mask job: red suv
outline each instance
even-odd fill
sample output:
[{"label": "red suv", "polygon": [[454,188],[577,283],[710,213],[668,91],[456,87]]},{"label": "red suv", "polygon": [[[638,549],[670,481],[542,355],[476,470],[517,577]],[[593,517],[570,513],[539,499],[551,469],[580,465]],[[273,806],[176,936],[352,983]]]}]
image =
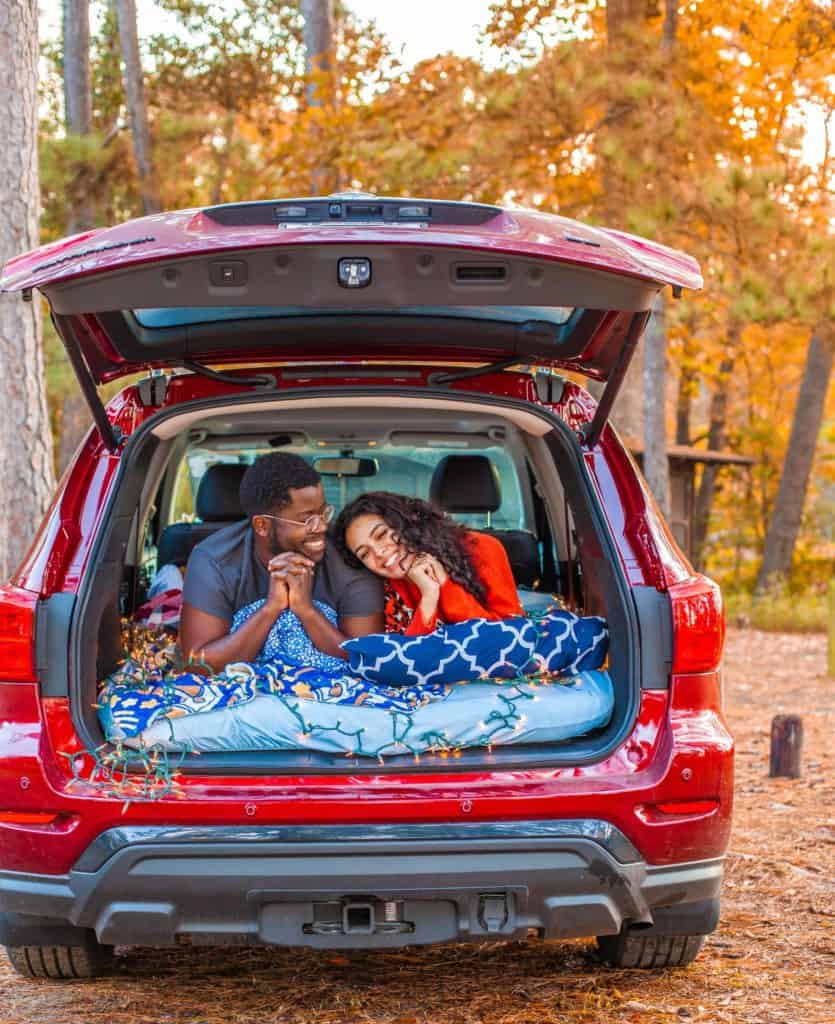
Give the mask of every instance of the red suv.
[{"label": "red suv", "polygon": [[[648,241],[543,214],[476,204],[342,194],[321,198],[236,204],[158,215],[64,240],[13,260],[4,269],[2,289],[44,294],[94,420],[26,557],[0,595],[0,938],[23,975],[56,978],[90,977],[105,968],[115,945],[278,944],[338,949],[524,937],[595,937],[603,960],[618,966],[663,967],[689,963],[716,924],[732,801],[733,744],[722,715],[720,672],[725,620],[717,585],[691,569],[607,418],[658,291],[700,287],[699,267],[687,256]],[[242,466],[275,447],[335,461],[342,470],[324,478],[329,501],[339,506],[366,488],[428,495],[441,460],[470,498],[454,514],[503,541],[526,606],[553,592],[578,611],[607,618],[615,709],[609,724],[571,741],[375,759],[285,749],[185,755],[178,793],[124,803],[118,792],[96,783],[95,763],[109,751],[95,710],[97,686],[121,661],[120,621],[136,610],[156,569],[241,513],[230,471],[224,489],[204,483],[219,462]],[[502,486],[498,504],[479,498],[484,467]],[[573,378],[577,373],[606,383],[597,404]],[[97,386],[128,376],[131,381],[105,405]],[[375,474],[345,472],[345,459]]]}]

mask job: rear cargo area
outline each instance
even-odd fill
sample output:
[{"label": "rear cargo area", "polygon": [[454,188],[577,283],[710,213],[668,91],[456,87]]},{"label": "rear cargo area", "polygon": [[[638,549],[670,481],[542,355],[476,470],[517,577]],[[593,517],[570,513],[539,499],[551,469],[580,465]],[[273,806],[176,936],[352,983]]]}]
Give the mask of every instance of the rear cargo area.
[{"label": "rear cargo area", "polygon": [[[180,751],[185,771],[199,757],[201,770],[214,764],[220,769],[344,771],[347,763],[360,772],[444,765],[586,763],[604,755],[632,725],[638,701],[635,612],[618,555],[568,426],[523,404],[485,397],[404,395],[382,388],[375,394],[218,399],[159,412],[131,439],[82,591],[73,627],[71,704],[79,736],[92,748],[131,732],[126,745]],[[232,681],[245,688],[218,699],[218,678],[191,677],[192,690],[173,712],[153,719],[153,698],[170,701],[170,679],[184,667],[177,646],[178,592],[192,549],[204,539],[244,517],[237,493],[243,473],[259,456],[276,450],[300,455],[320,473],[327,501],[338,510],[367,491],[390,491],[430,500],[468,528],[496,539],[507,554],[526,619],[513,639],[521,643],[545,624],[567,622],[585,644],[607,643],[606,657],[589,673],[569,659],[564,672],[506,673],[502,682],[475,677],[438,700],[421,691],[416,698],[381,675],[387,698],[371,687],[340,703],[303,677],[279,680],[281,689],[254,693],[240,673]],[[114,716],[102,712],[102,688],[124,671],[125,659],[159,685],[143,692],[113,729]]]}]

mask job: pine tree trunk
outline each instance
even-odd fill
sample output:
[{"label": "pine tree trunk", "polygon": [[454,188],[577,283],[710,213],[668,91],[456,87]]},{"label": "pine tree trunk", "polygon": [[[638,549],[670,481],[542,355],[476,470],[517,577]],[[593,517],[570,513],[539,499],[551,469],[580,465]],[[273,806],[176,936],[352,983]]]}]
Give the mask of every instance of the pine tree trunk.
[{"label": "pine tree trunk", "polygon": [[[644,371],[644,448],[643,471],[650,489],[654,495],[665,518],[669,518],[671,507],[670,481],[666,437],[666,300],[662,291],[656,298],[645,336]],[[666,0],[664,27],[662,41],[662,54],[668,58],[672,56],[676,29],[677,0]]]},{"label": "pine tree trunk", "polygon": [[[620,160],[631,133],[630,118],[626,112],[632,101],[624,104],[623,97],[615,96],[607,103],[608,109],[604,124],[599,128],[596,146],[602,185],[602,192],[599,202],[599,215],[602,221],[610,226],[627,228],[623,218],[627,205],[623,193]],[[637,346],[620,386],[611,416],[612,421],[626,442],[642,443],[645,435],[645,420],[644,375],[646,335]],[[643,26],[646,15],[646,0],[608,0],[606,7],[606,21],[608,64],[617,69],[630,60],[630,37]]]},{"label": "pine tree trunk", "polygon": [[[333,30],[334,20],[332,0],[302,0],[302,10],[304,21],[304,41],[306,52],[306,69],[308,74],[315,72],[330,72],[332,64]],[[308,105],[313,106],[321,106],[322,100],[314,80],[308,83]]]},{"label": "pine tree trunk", "polygon": [[669,517],[670,505],[669,471],[666,444],[666,305],[663,294],[658,294],[645,334],[644,375],[644,450],[643,469],[645,478],[665,517]]},{"label": "pine tree trunk", "polygon": [[691,408],[691,387],[695,379],[695,375],[692,370],[685,368],[680,371],[676,411],[676,431],[675,438],[676,444],[689,446],[691,442],[691,428],[690,424]]},{"label": "pine tree trunk", "polygon": [[[39,301],[23,302],[19,294],[1,294],[0,299],[0,497],[0,579],[5,580],[22,558],[44,513],[54,486],[51,437],[46,404]],[[35,0],[0,0],[0,121],[4,128],[0,161],[0,263],[38,245],[39,188],[37,139],[38,111],[38,6]]]},{"label": "pine tree trunk", "polygon": [[607,40],[610,47],[614,44],[618,43],[623,35],[628,32],[630,25],[633,26],[646,17],[647,5],[645,0],[607,0],[606,9]]},{"label": "pine tree trunk", "polygon": [[665,13],[662,34],[662,54],[668,57],[672,55],[674,48],[677,28],[678,12],[678,6],[679,0],[665,0]]},{"label": "pine tree trunk", "polygon": [[[331,74],[334,36],[334,23],[333,0],[303,0],[301,5],[304,22],[304,41],[306,52],[306,70],[308,77],[307,98],[308,106],[314,108],[321,107],[332,98],[332,90],[324,89],[315,78]],[[321,165],[313,168],[311,178],[312,193],[317,196],[332,191],[332,187],[335,183],[335,177],[331,168]]]},{"label": "pine tree trunk", "polygon": [[[92,132],[92,91],[89,46],[89,0],[63,0],[62,8],[63,60],[63,78],[65,109],[65,125],[68,134],[84,137]],[[93,205],[89,196],[85,194],[82,180],[80,195],[70,196],[70,204],[67,215],[67,229],[70,234],[86,230],[94,226],[95,221]]]},{"label": "pine tree trunk", "polygon": [[768,587],[770,580],[790,575],[793,552],[799,529],[813,461],[822,422],[833,362],[833,351],[835,347],[835,329],[829,322],[817,326],[811,336],[803,375],[781,477],[765,540],[764,554],[755,589],[758,594]]},{"label": "pine tree trunk", "polygon": [[[715,463],[708,463],[703,466],[701,481],[695,499],[694,521],[692,528],[692,548],[696,569],[704,569],[704,551],[712,507],[716,491],[716,479],[718,467]],[[710,404],[708,442],[708,451],[720,451],[725,444],[728,409],[728,381],[734,368],[735,356],[725,356],[720,366],[719,373],[720,381],[713,393]]]},{"label": "pine tree trunk", "polygon": [[147,214],[160,212],[162,208],[153,162],[150,131],[145,96],[144,82],[139,49],[135,0],[116,0],[120,44],[126,95],[143,211]]}]

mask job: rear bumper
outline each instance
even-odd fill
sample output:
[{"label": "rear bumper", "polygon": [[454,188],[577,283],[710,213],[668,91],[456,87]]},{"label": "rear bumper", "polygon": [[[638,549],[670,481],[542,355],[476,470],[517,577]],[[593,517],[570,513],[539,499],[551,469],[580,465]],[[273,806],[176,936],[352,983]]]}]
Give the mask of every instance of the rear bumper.
[{"label": "rear bumper", "polygon": [[625,922],[667,934],[704,934],[717,926],[722,858],[659,867],[647,865],[621,832],[604,822],[591,820],[376,826],[184,827],[131,827],[112,829],[98,837],[67,875],[52,876],[0,871],[0,942],[7,945],[69,943],[75,934],[95,932],[100,942],[117,945],[170,945],[178,942],[299,945],[333,949],[391,947],[437,942],[527,938],[532,929],[544,937],[564,938],[616,934]]}]

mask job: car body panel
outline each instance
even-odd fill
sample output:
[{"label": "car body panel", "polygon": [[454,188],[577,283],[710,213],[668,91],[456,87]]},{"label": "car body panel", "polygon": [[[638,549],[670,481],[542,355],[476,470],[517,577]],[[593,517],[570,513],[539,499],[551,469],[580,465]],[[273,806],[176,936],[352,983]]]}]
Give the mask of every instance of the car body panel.
[{"label": "car body panel", "polygon": [[[185,360],[231,363],[261,358],[267,348],[273,359],[403,358],[426,359],[509,360],[574,369],[599,379],[608,379],[628,338],[633,317],[648,312],[660,288],[701,288],[699,265],[687,255],[649,241],[533,211],[483,208],[491,216],[481,224],[283,223],[220,224],[216,212],[232,215],[247,203],[208,210],[160,214],[52,244],[8,262],[0,279],[1,290],[44,291],[65,344],[81,352],[95,384],[145,368],[182,365]],[[142,326],[131,311],[150,308],[241,309],[241,319],[219,325],[203,321],[176,329]],[[363,287],[348,287],[338,271],[343,262],[369,262],[368,278]],[[266,320],[257,310],[274,309],[275,317]]]},{"label": "car body panel", "polygon": [[[732,742],[719,712],[676,709],[668,691],[645,691],[632,737],[609,758],[597,764],[559,769],[514,771],[491,770],[488,761],[480,772],[415,774],[359,775],[346,768],[342,773],[310,776],[206,776],[195,772],[181,777],[183,797],[130,801],[73,779],[90,775],[91,755],[79,747],[66,699],[40,700],[35,684],[0,684],[1,717],[16,721],[14,732],[0,734],[0,778],[11,807],[37,807],[63,815],[53,826],[0,825],[0,870],[37,870],[43,873],[67,872],[97,835],[111,827],[140,824],[195,825],[422,822],[600,818],[620,829],[648,863],[661,864],[721,856],[728,842],[732,798]],[[716,801],[713,810],[647,819],[643,808],[665,801],[698,800]],[[29,780],[25,791],[16,783],[21,777]]]},{"label": "car body panel", "polygon": [[[720,859],[728,845],[733,795],[733,742],[721,713],[719,670],[664,673],[668,688],[642,688],[635,698],[636,713],[625,739],[586,764],[515,768],[489,751],[476,764],[425,758],[370,767],[357,757],[323,767],[312,759],[284,773],[267,763],[238,765],[190,757],[175,794],[125,802],[124,793],[90,780],[98,755],[83,745],[76,712],[66,696],[47,696],[37,682],[10,682],[0,662],[0,811],[55,813],[46,824],[0,821],[0,914],[9,872],[61,877],[109,830],[131,827],[161,827],[358,826],[434,823],[503,823],[595,819],[619,829],[651,869]],[[402,401],[436,395],[481,398],[549,411],[579,436],[594,419],[597,405],[580,384],[546,373],[492,370],[439,384],[435,374],[521,352],[482,325],[443,345],[424,333],[413,347],[394,347],[398,322],[390,318],[390,345],[373,350],[346,349],[344,341],[359,321],[348,317],[334,347],[301,344],[302,359],[291,360],[291,344],[257,363],[276,383],[260,395],[247,368],[233,368],[222,382],[189,371],[160,376],[153,389],[130,383],[101,412],[119,442],[114,448],[99,429],[91,428],[64,477],[29,552],[12,580],[36,603],[80,594],[107,511],[121,478],[124,442],[153,417],[215,400],[254,401],[385,393]],[[162,215],[58,243],[8,263],[1,285],[67,296],[77,282],[95,282],[229,253],[319,248],[327,258],[334,244],[480,254],[553,266],[634,285],[632,307],[581,312],[573,325],[576,352],[560,364],[604,377],[623,370],[620,346],[661,286],[698,287],[701,281],[693,261],[649,242],[524,211],[488,211],[483,224],[433,227],[344,224],[223,226],[204,210]],[[608,424],[595,444],[578,450],[619,560],[625,586],[685,598],[700,583],[667,529],[627,450]],[[106,310],[57,313],[65,342],[76,347],[92,384],[144,367],[177,366],[176,350],[142,361],[124,350]],[[251,349],[217,346],[211,361],[233,365],[248,360]],[[696,601],[685,626],[695,633],[709,625],[709,601],[702,616]]]},{"label": "car body panel", "polygon": [[147,263],[214,253],[277,246],[384,245],[439,246],[556,261],[673,286],[697,290],[703,284],[698,264],[692,257],[654,242],[617,231],[587,226],[563,217],[527,210],[503,210],[484,225],[455,227],[389,226],[375,223],[288,225],[281,231],[275,226],[222,226],[198,208],[144,217],[113,227],[86,232],[44,246],[8,261],[0,278],[0,290],[43,289],[74,278],[107,273]]}]

